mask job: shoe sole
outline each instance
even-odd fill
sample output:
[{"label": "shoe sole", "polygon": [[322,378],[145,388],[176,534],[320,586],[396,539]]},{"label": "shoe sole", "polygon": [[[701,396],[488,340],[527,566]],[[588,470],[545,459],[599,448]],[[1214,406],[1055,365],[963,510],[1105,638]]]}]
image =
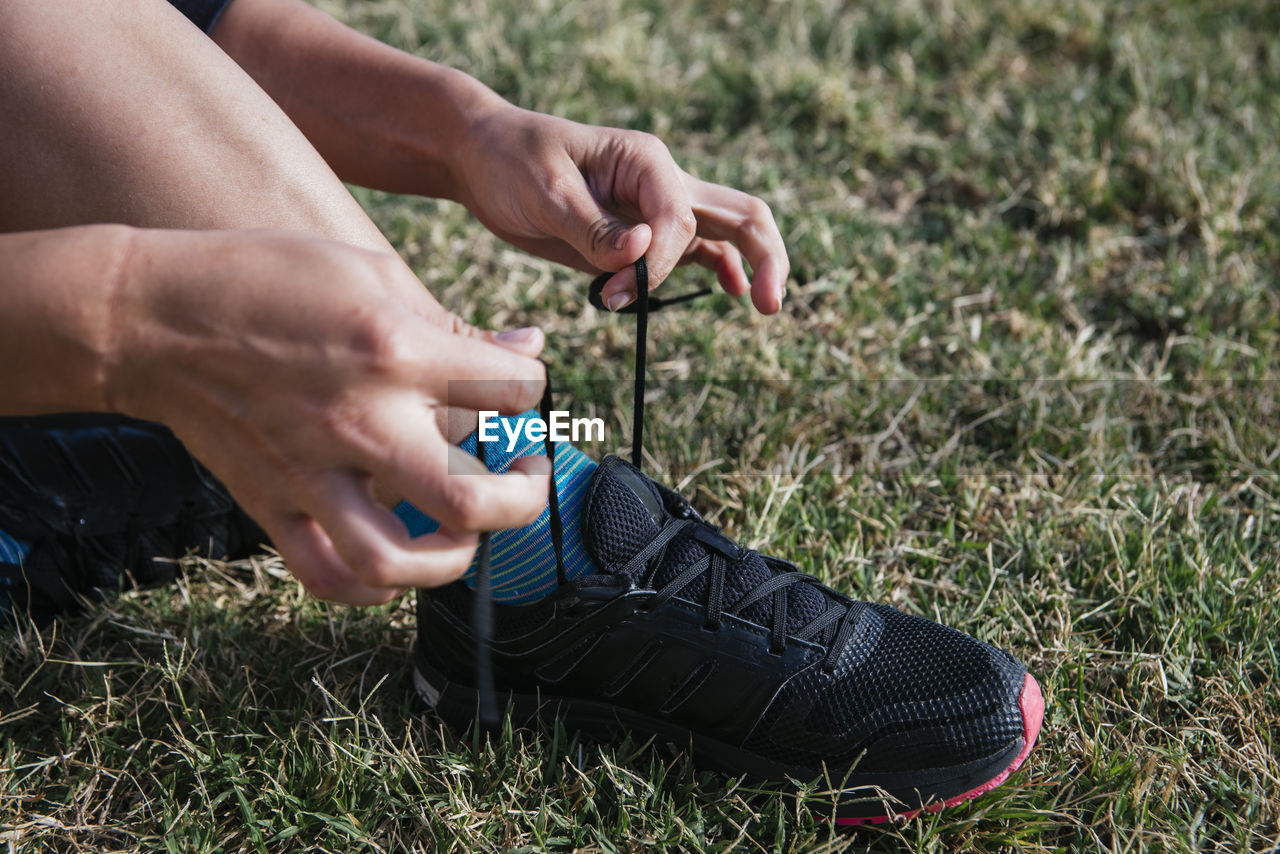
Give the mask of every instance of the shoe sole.
[{"label": "shoe sole", "polygon": [[[909,782],[883,783],[885,775],[863,774],[863,779],[846,781],[846,794],[858,792],[857,796],[825,817],[841,826],[883,823],[891,819],[906,820],[971,800],[997,787],[1021,766],[1034,747],[1043,720],[1044,704],[1042,692],[1035,679],[1027,673],[1019,699],[1024,733],[1020,744],[979,762],[956,768],[935,770],[934,779],[916,784],[952,790],[966,786],[960,793],[908,811],[873,812],[877,807],[888,808],[882,794],[869,795],[890,787],[900,792],[916,790]],[[499,692],[499,708],[509,699],[512,719],[517,722],[560,717],[570,726],[590,734],[611,734],[621,731],[651,734],[690,748],[695,757],[704,757],[730,773],[777,781],[791,775],[753,754],[684,729],[606,704]],[[450,724],[463,729],[475,725],[478,694],[475,689],[433,674],[425,675],[420,660],[414,670],[414,685],[421,699]],[[878,786],[871,778],[879,777],[884,786]]]}]

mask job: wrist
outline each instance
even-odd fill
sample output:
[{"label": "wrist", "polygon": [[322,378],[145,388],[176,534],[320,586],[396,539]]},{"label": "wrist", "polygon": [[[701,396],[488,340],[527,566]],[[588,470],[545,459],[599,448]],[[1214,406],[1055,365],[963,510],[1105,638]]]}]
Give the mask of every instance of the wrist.
[{"label": "wrist", "polygon": [[135,361],[130,354],[140,322],[140,295],[146,292],[151,273],[153,253],[159,231],[121,227],[112,237],[111,260],[103,290],[102,321],[100,327],[100,358],[96,381],[103,411],[143,418],[154,418],[154,414],[147,412],[138,399],[134,370]]},{"label": "wrist", "polygon": [[435,175],[432,186],[422,194],[457,202],[471,209],[471,185],[474,179],[472,158],[494,116],[516,109],[486,86],[462,72],[438,66],[439,85],[433,88],[422,113],[432,125],[416,135],[420,175]]},{"label": "wrist", "polygon": [[131,229],[117,225],[92,225],[0,235],[0,367],[0,413],[10,415],[86,411],[113,411],[110,389],[115,348],[113,303],[131,250]]},{"label": "wrist", "polygon": [[122,231],[112,252],[115,262],[104,293],[99,384],[103,410],[135,418],[166,423],[184,386],[190,368],[184,348],[191,343],[191,329],[207,327],[217,306],[208,299],[214,293],[199,280],[215,264],[226,263],[228,248],[219,242],[227,232],[132,228]]}]

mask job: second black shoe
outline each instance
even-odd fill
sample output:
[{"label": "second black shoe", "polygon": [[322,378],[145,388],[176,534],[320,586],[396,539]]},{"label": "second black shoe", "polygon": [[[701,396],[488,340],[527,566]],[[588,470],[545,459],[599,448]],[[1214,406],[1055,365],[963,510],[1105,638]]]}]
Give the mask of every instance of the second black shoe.
[{"label": "second black shoe", "polygon": [[[593,477],[582,518],[583,539],[598,572],[562,584],[555,594],[531,606],[496,606],[488,647],[497,699],[508,705],[517,724],[562,714],[570,726],[593,732],[623,730],[668,739],[727,772],[770,781],[801,780],[841,790],[833,818],[840,823],[863,823],[959,803],[997,786],[1027,758],[1040,728],[1044,705],[1038,684],[1014,657],[953,629],[876,604],[853,601],[783,561],[741,548],[700,517],[680,495],[655,483],[622,459],[607,457]],[[446,720],[466,728],[477,718],[489,663],[478,663],[472,617],[475,594],[460,582],[440,589],[419,591],[415,681],[420,694]]]},{"label": "second black shoe", "polygon": [[31,545],[21,563],[0,563],[0,581],[13,606],[40,622],[79,610],[86,601],[99,600],[124,586],[153,586],[173,580],[176,559],[192,553],[216,559],[235,559],[256,553],[267,538],[207,469],[191,456],[179,440],[163,425],[108,414],[72,414],[23,418],[0,418],[0,531]]}]

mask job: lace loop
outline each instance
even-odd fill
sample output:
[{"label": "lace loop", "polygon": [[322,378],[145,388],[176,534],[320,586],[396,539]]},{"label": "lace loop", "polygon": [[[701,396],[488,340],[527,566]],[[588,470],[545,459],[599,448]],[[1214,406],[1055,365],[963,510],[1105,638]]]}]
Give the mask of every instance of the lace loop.
[{"label": "lace loop", "polygon": [[[647,261],[643,255],[635,263],[637,300],[615,313],[637,314],[636,345],[634,368],[632,463],[638,469],[643,469],[642,456],[646,376],[647,370],[647,331],[649,314],[668,306],[688,301],[711,293],[710,287],[667,299],[651,296],[649,292]],[[613,274],[605,273],[593,280],[589,289],[589,301],[596,309],[607,311],[602,295],[604,286]]]},{"label": "lace loop", "polygon": [[[639,299],[623,308],[613,311],[604,304],[602,294],[604,286],[614,274],[610,273],[605,273],[593,280],[589,288],[589,301],[592,306],[601,311],[617,314],[638,314],[641,310]],[[646,310],[651,313],[667,307],[689,301],[713,293],[710,287],[672,297],[666,298],[648,295]],[[637,280],[639,285],[639,276]]]}]

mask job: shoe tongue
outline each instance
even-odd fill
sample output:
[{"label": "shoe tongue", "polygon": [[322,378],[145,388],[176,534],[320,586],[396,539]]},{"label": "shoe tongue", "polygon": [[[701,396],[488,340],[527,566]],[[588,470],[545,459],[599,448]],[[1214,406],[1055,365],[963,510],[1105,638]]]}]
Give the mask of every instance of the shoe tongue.
[{"label": "shoe tongue", "polygon": [[663,524],[669,517],[656,486],[633,466],[620,458],[610,454],[598,467],[592,478],[584,508],[583,541],[597,569],[612,573],[620,572],[624,565],[659,533]]},{"label": "shoe tongue", "polygon": [[[600,464],[592,479],[583,510],[582,537],[585,546],[599,572],[617,573],[660,532],[664,523],[672,517],[656,485],[625,460],[611,455]],[[740,549],[738,559],[730,561],[724,584],[725,604],[730,607],[749,591],[770,578],[775,573],[759,554]],[[649,586],[659,589],[704,555],[707,549],[695,539],[691,528],[673,539]],[[788,632],[795,632],[827,609],[826,598],[814,585],[798,584],[788,588]],[[762,625],[771,625],[773,601],[768,597],[744,608],[740,616]],[[705,603],[707,576],[705,572],[678,593],[679,597],[701,604]]]}]

